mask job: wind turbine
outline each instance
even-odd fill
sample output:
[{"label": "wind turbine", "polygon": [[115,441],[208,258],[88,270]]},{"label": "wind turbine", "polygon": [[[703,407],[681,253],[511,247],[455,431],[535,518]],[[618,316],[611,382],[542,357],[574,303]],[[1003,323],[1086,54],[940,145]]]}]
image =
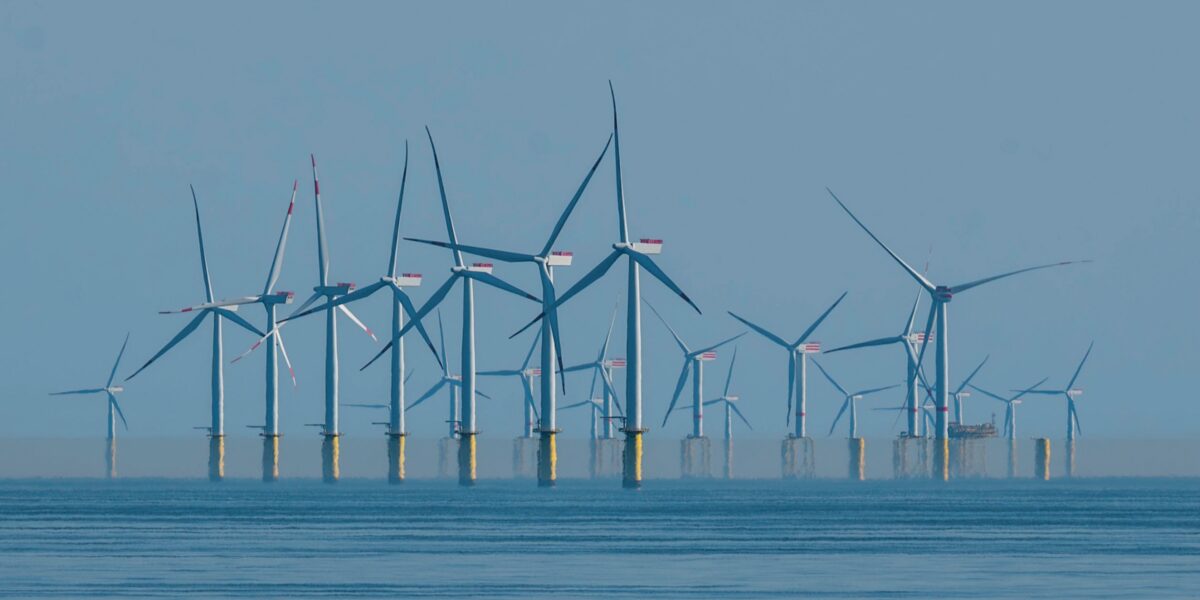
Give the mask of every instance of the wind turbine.
[{"label": "wind turbine", "polygon": [[[342,403],[341,406],[359,408],[363,408],[377,410],[388,410],[390,412],[393,407],[389,404],[385,403]],[[383,425],[391,431],[390,427],[392,419],[390,413],[388,421],[377,421],[370,423],[373,425]],[[409,371],[402,382],[406,384],[412,377],[415,371]]]},{"label": "wind turbine", "polygon": [[979,387],[973,384],[969,384],[971,388],[991,398],[1005,403],[1006,407],[1004,426],[1004,434],[1007,439],[1016,441],[1016,406],[1022,403],[1021,398],[1027,394],[1032,392],[1039,386],[1045,382],[1048,378],[1043,378],[1042,380],[1027,388],[1019,391],[1011,396],[1004,397]]},{"label": "wind turbine", "polygon": [[684,356],[678,380],[662,424],[664,428],[672,412],[687,381],[689,372],[692,376],[692,396],[693,427],[690,438],[696,439],[703,438],[703,363],[717,359],[716,349],[743,336],[745,331],[720,342],[692,351],[651,303],[645,303],[668,330]]},{"label": "wind turbine", "polygon": [[725,471],[724,475],[726,479],[732,478],[733,440],[732,427],[734,414],[741,419],[749,429],[754,430],[751,424],[736,405],[740,398],[729,393],[738,349],[735,345],[722,395],[718,398],[704,402],[705,405],[721,404],[724,412]]},{"label": "wind turbine", "polygon": [[533,439],[535,420],[538,419],[537,408],[534,402],[532,390],[533,379],[544,376],[545,370],[529,367],[533,352],[537,348],[540,338],[535,336],[526,355],[518,369],[479,371],[477,375],[483,377],[514,377],[520,380],[523,392],[522,402],[523,406],[523,428],[522,437],[526,439]]},{"label": "wind turbine", "polygon": [[[627,331],[626,336],[628,373],[626,379],[626,423],[624,429],[626,440],[623,486],[627,488],[640,488],[642,477],[641,461],[642,449],[642,436],[645,432],[642,417],[642,391],[640,270],[644,269],[685,301],[699,313],[699,308],[666,274],[650,256],[662,253],[662,240],[645,238],[638,242],[630,242],[622,180],[619,137],[615,93],[610,82],[610,93],[613,109],[613,141],[616,185],[619,241],[613,245],[613,251],[602,261],[561,296],[553,306],[560,307],[572,297],[599,279],[622,257],[628,258],[627,311]],[[540,320],[544,315],[539,315],[521,330],[522,331]]]},{"label": "wind turbine", "polygon": [[1029,390],[1028,393],[1042,395],[1063,396],[1067,401],[1067,442],[1074,442],[1077,434],[1081,433],[1081,429],[1074,400],[1083,394],[1083,390],[1074,386],[1094,346],[1094,340],[1089,346],[1073,375],[1064,389],[1043,390],[1039,389]]},{"label": "wind turbine", "polygon": [[[209,445],[211,450],[223,457],[224,417],[223,343],[222,317],[259,336],[265,335],[236,313],[237,305],[226,306],[215,306],[210,274],[207,263],[198,203],[194,187],[189,186],[192,194],[205,295],[205,303],[209,307],[199,309],[198,314],[171,340],[140,368],[124,380],[130,380],[198,328],[202,321],[211,314],[213,318],[211,390],[211,421],[207,431],[215,443]],[[210,464],[218,467],[209,471],[210,479],[217,480],[223,478],[223,469],[219,468],[223,461],[210,456]],[[195,311],[194,306],[176,311],[160,311],[160,314],[187,313]]]},{"label": "wind turbine", "polygon": [[[933,331],[935,317],[937,322],[935,397],[937,412],[935,436],[940,441],[935,448],[938,476],[943,479],[949,478],[948,418],[949,345],[948,324],[948,305],[955,295],[991,282],[1027,272],[1088,261],[1064,261],[1019,269],[956,285],[937,285],[918,272],[902,259],[869,230],[830,189],[826,188],[828,192],[841,208],[931,296],[931,307],[924,332]],[[921,364],[928,344],[923,344],[916,363]]]},{"label": "wind turbine", "polygon": [[541,328],[541,353],[540,360],[542,376],[540,388],[542,418],[538,429],[540,436],[540,450],[538,454],[538,485],[544,487],[554,486],[556,479],[556,450],[555,437],[558,432],[556,420],[555,377],[555,363],[562,370],[561,347],[557,310],[555,306],[554,266],[566,267],[572,263],[572,253],[554,250],[554,244],[606,153],[612,141],[611,134],[607,142],[558,220],[546,242],[537,254],[531,254],[458,244],[453,238],[450,243],[423,239],[405,238],[413,241],[448,248],[458,253],[463,252],[507,263],[526,263],[536,266],[542,289],[542,312],[550,317],[543,320]]},{"label": "wind turbine", "polygon": [[964,425],[962,418],[962,403],[963,399],[969,397],[970,393],[965,390],[973,379],[988,361],[991,355],[985,357],[966,379],[964,379],[952,394],[955,402],[955,420],[960,427]]},{"label": "wind turbine", "polygon": [[[405,315],[410,317],[417,312],[405,288],[420,287],[423,277],[418,273],[398,273],[399,235],[409,160],[407,140],[405,146],[405,158],[393,229],[392,241],[387,270],[378,282],[343,295],[329,298],[323,303],[293,315],[283,320],[285,322],[321,311],[332,313],[335,307],[348,312],[346,305],[369,297],[379,290],[386,289],[391,290],[392,308],[392,323],[390,343],[390,381],[389,394],[390,408],[387,434],[392,437],[401,437],[407,435],[405,416],[406,409],[405,396],[405,352],[404,341],[400,334],[405,322]],[[443,359],[439,357],[425,328],[419,321],[414,325],[440,365]],[[336,355],[334,355],[334,366],[336,371]]]},{"label": "wind turbine", "polygon": [[[478,263],[468,266],[464,263],[462,251],[451,248],[454,264],[449,278],[416,313],[400,332],[400,337],[442,302],[455,284],[461,280],[463,284],[462,370],[461,425],[459,429],[460,445],[458,456],[459,472],[459,482],[463,485],[474,485],[476,477],[475,469],[476,443],[475,437],[478,433],[476,426],[475,399],[476,391],[474,285],[476,281],[536,302],[541,302],[538,298],[492,275],[492,263]],[[450,245],[455,247],[459,244],[446,193],[438,156],[431,133],[427,126],[426,131],[434,158],[440,196]],[[390,341],[376,358],[392,346]]]},{"label": "wind turbine", "polygon": [[843,402],[829,430],[829,435],[831,435],[844,413],[849,409],[849,440],[859,439],[857,416],[857,402],[866,396],[899,387],[899,383],[882,387],[871,388],[853,392],[849,392],[836,381],[822,366],[817,360],[813,358],[813,362],[825,377],[843,396]]},{"label": "wind turbine", "polygon": [[106,436],[107,448],[106,456],[107,470],[107,475],[110,479],[116,476],[116,430],[114,416],[119,416],[124,427],[128,430],[127,422],[115,395],[124,391],[123,386],[118,385],[114,386],[113,382],[122,357],[127,346],[130,334],[127,334],[109,375],[104,387],[72,390],[50,393],[51,396],[70,395],[88,395],[104,393],[107,398],[107,432]]},{"label": "wind turbine", "polygon": [[615,305],[606,335],[594,361],[563,368],[562,373],[586,371],[591,370],[593,375],[589,393],[589,400],[594,393],[597,377],[602,381],[601,439],[614,439],[613,421],[615,417],[614,410],[620,411],[619,405],[615,403],[617,396],[612,377],[614,369],[626,367],[626,361],[622,359],[607,359],[606,357],[615,320],[617,307]]},{"label": "wind turbine", "polygon": [[907,320],[899,335],[879,338],[826,350],[825,355],[848,350],[880,346],[899,345],[904,349],[906,366],[906,402],[903,408],[907,413],[907,431],[903,437],[914,438],[921,437],[920,399],[919,388],[920,370],[916,362],[917,350],[926,341],[926,332],[913,332],[914,324],[918,309],[920,297],[918,294]]},{"label": "wind turbine", "polygon": [[[820,352],[820,344],[807,342],[809,338],[819,326],[845,297],[847,292],[843,292],[801,335],[795,342],[787,342],[782,337],[771,332],[730,311],[728,314],[788,352],[788,387],[786,423],[790,425],[793,395],[798,398],[797,417],[793,438],[800,439],[807,439],[807,373],[806,360],[807,354]],[[797,367],[801,375],[797,381]]]}]

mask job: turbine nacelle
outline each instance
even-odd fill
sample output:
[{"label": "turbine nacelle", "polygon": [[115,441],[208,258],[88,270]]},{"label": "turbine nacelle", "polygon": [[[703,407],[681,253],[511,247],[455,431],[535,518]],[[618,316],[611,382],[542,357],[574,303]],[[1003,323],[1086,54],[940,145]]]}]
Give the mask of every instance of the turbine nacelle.
[{"label": "turbine nacelle", "polygon": [[553,267],[564,267],[571,266],[573,259],[573,253],[569,251],[553,251],[550,255],[542,259],[538,257],[542,261],[548,266]]},{"label": "turbine nacelle", "polygon": [[124,391],[124,387],[119,385],[115,386],[110,386],[105,388],[105,391],[112,393],[120,393]]},{"label": "turbine nacelle", "polygon": [[1072,388],[1065,392],[1069,397],[1074,398],[1079,397],[1083,395],[1083,388]]},{"label": "turbine nacelle", "polygon": [[381,278],[381,281],[391,283],[399,287],[418,287],[421,285],[423,277],[420,273],[404,273],[397,277],[385,277]]},{"label": "turbine nacelle", "polygon": [[542,369],[537,367],[532,368],[528,368],[523,371],[523,375],[530,377],[540,377],[542,373]]},{"label": "turbine nacelle", "polygon": [[291,304],[294,299],[295,293],[291,291],[279,291],[273,293],[264,295],[260,297],[259,302],[266,304]]},{"label": "turbine nacelle", "polygon": [[941,302],[948,302],[952,300],[953,292],[951,288],[943,285],[938,285],[934,290],[933,294],[936,299]]},{"label": "turbine nacelle", "polygon": [[354,283],[344,282],[340,282],[335,285],[321,286],[317,286],[313,288],[315,293],[326,296],[340,296],[345,295],[354,290],[356,286]]},{"label": "turbine nacelle", "polygon": [[805,354],[816,354],[821,352],[821,342],[807,342],[799,345],[796,350],[800,353]]},{"label": "turbine nacelle", "polygon": [[603,366],[607,368],[626,368],[626,360],[623,358],[617,358],[603,361]]}]

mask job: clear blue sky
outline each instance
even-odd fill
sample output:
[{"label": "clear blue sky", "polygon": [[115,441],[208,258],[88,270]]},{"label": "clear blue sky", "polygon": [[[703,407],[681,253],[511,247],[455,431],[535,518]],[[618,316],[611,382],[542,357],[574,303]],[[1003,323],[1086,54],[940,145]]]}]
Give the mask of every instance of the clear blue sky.
[{"label": "clear blue sky", "polygon": [[[1084,436],[1186,436],[1200,430],[1193,375],[1200,356],[1196,318],[1200,85],[1194,76],[1200,6],[1183,2],[865,3],[765,2],[707,6],[691,2],[519,3],[220,3],[198,7],[153,2],[57,5],[9,2],[0,7],[0,171],[5,195],[0,232],[6,287],[0,306],[6,435],[103,435],[103,402],[92,398],[47,398],[48,390],[101,385],[124,333],[132,331],[127,374],[186,322],[155,311],[200,302],[203,295],[187,185],[198,187],[217,296],[245,295],[261,289],[292,179],[302,182],[281,288],[306,296],[317,278],[309,151],[320,161],[335,280],[369,283],[383,273],[405,138],[413,150],[404,234],[443,239],[424,124],[436,134],[462,241],[518,249],[538,246],[610,131],[606,79],[614,80],[622,110],[623,154],[633,235],[667,240],[661,263],[706,311],[699,318],[654,284],[646,290],[687,340],[700,344],[739,331],[727,308],[794,336],[844,289],[850,294],[816,337],[830,346],[893,333],[900,327],[916,287],[842,214],[822,189],[830,185],[903,256],[922,264],[932,252],[931,277],[953,283],[1044,261],[1092,257],[1093,265],[1032,274],[967,293],[951,305],[954,381],[990,352],[980,383],[1004,389],[1048,376],[1061,385],[1093,337],[1097,348],[1081,380]],[[207,423],[209,344],[203,330],[136,380],[122,399],[135,435],[198,435],[189,428]],[[783,435],[784,355],[759,338],[745,337],[735,387],[759,435]],[[282,429],[294,435],[322,416],[322,327],[315,321],[294,325],[287,339],[301,387],[282,391]],[[578,260],[561,281],[572,282],[605,254],[616,233],[611,161],[606,162],[562,239]],[[534,312],[530,305],[480,291],[480,368],[509,367],[528,343],[504,338]],[[621,284],[618,276],[564,308],[566,358],[580,361],[595,351]],[[676,377],[680,359],[662,328],[646,315],[647,421],[657,426]],[[343,330],[343,401],[380,401],[385,395],[386,370],[355,371],[378,347],[346,326]],[[228,368],[227,428],[233,433],[262,420],[261,357]],[[896,351],[882,350],[823,359],[849,388],[898,382],[904,366]],[[515,384],[485,382],[497,401],[480,405],[484,435],[510,437],[519,431]],[[448,252],[405,244],[401,267],[427,276],[420,300],[448,273]],[[1022,434],[1062,437],[1065,410],[1060,399],[1022,406]],[[838,403],[824,381],[809,381],[812,428],[823,435]],[[437,404],[414,411],[410,425],[418,436],[442,432],[443,408]],[[414,350],[414,393],[433,382],[437,365]],[[343,410],[343,427],[351,435],[375,435],[366,415]],[[386,330],[386,300],[357,311],[377,330]],[[890,435],[891,416],[863,414],[866,435]],[[496,272],[534,290],[530,269],[506,266]],[[1001,410],[979,398],[968,407],[972,421]],[[568,435],[584,435],[582,413],[561,416]],[[253,340],[229,330],[226,351],[232,357]],[[707,375],[712,396],[724,375],[726,353]],[[689,419],[682,413],[665,434],[682,435]],[[582,378],[569,381],[571,401],[587,391]],[[457,318],[447,329],[456,347]]]}]

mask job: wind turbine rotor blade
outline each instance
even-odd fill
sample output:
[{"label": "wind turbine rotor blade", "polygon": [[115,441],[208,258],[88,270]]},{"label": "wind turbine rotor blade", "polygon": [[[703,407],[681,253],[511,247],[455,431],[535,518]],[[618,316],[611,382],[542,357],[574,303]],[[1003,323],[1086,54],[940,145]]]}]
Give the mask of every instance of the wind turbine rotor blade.
[{"label": "wind turbine rotor blade", "polygon": [[683,353],[687,355],[691,353],[689,348],[671,326],[670,326],[665,319],[649,301],[643,299],[643,303],[646,304],[660,321],[668,330]]},{"label": "wind turbine rotor blade", "polygon": [[980,371],[990,358],[990,355],[984,358],[979,365],[978,365],[955,391],[954,395],[961,393],[970,383],[976,374]]},{"label": "wind turbine rotor blade", "polygon": [[650,257],[635,250],[627,248],[623,252],[641,266],[664,285],[681,298],[699,314],[703,313],[692,300]]},{"label": "wind turbine rotor blade", "polygon": [[883,391],[890,390],[899,387],[900,384],[895,384],[888,386],[869,389],[857,392],[852,395],[861,396],[865,396],[877,393]]},{"label": "wind turbine rotor blade", "polygon": [[565,406],[559,406],[557,410],[568,410],[587,405],[592,405],[592,401],[588,400],[570,404]]},{"label": "wind turbine rotor blade", "polygon": [[974,390],[983,394],[993,399],[1003,402],[1007,403],[1012,399],[1003,397],[991,392],[981,388],[973,384],[970,384],[969,387]]},{"label": "wind turbine rotor blade", "polygon": [[204,280],[206,299],[209,303],[214,299],[213,295],[210,275],[207,262],[197,198],[194,186],[189,185],[193,201],[200,255],[202,271],[202,275]]},{"label": "wind turbine rotor blade", "polygon": [[540,417],[538,409],[534,400],[530,380],[525,377],[521,377],[521,381],[523,390],[523,400],[526,405],[529,406],[536,419],[540,422]]},{"label": "wind turbine rotor blade", "polygon": [[735,403],[730,403],[729,406],[733,411],[751,431],[754,429],[748,420],[740,410]]},{"label": "wind turbine rotor blade", "polygon": [[464,271],[465,276],[485,284],[535,302],[541,302],[541,299],[518,288],[489,273],[470,271]]},{"label": "wind turbine rotor blade", "polygon": [[130,335],[128,332],[123,343],[109,375],[106,386],[111,386],[112,382],[116,375],[117,370],[119,366],[124,353],[127,347]]},{"label": "wind turbine rotor blade", "polygon": [[49,393],[50,396],[71,395],[81,395],[101,393],[107,390],[104,388],[89,388],[87,389],[81,389]]},{"label": "wind turbine rotor blade", "polygon": [[560,370],[560,373],[565,373],[576,372],[585,370],[590,369],[594,370],[597,368],[596,363],[584,363],[586,364],[573,365]]},{"label": "wind turbine rotor blade", "polygon": [[[539,274],[542,281],[544,311],[548,316],[553,346],[555,351],[556,366],[560,372],[563,368],[563,352],[559,327],[558,313],[556,305],[555,291],[553,282],[550,278],[547,266],[543,263],[539,269]],[[566,392],[566,377],[559,378],[564,395]],[[540,339],[540,336],[535,336],[535,339]]]},{"label": "wind turbine rotor blade", "polygon": [[1070,417],[1075,428],[1076,433],[1082,435],[1082,430],[1079,419],[1074,398],[1067,397],[1069,398],[1069,407]]},{"label": "wind turbine rotor blade", "polygon": [[[430,130],[426,127],[427,136],[431,145],[431,149],[434,159],[439,192],[442,205],[448,237],[451,244],[458,244],[458,242],[452,217],[445,190],[443,176],[440,166],[440,162],[436,148]],[[453,250],[453,256],[455,261],[455,265],[460,267],[464,266],[462,255],[461,251]]]},{"label": "wind turbine rotor blade", "polygon": [[923,292],[919,290],[918,292],[904,330],[903,336],[906,340],[912,333],[912,330],[915,323],[915,319],[918,312],[920,298]]},{"label": "wind turbine rotor blade", "polygon": [[617,314],[619,302],[613,309],[609,327],[599,353],[596,360],[597,363],[603,361],[607,353],[612,332]]},{"label": "wind turbine rotor blade", "polygon": [[601,369],[600,372],[603,384],[613,399],[614,405],[617,409],[619,414],[621,412],[621,408],[617,391],[612,381],[607,372]]},{"label": "wind turbine rotor blade", "polygon": [[358,403],[340,403],[340,406],[353,407],[367,408],[376,409],[385,409],[390,407],[386,404],[380,404]]},{"label": "wind turbine rotor blade", "polygon": [[482,257],[510,263],[532,262],[537,258],[533,255],[505,251],[477,246],[458,244],[426,239],[405,237],[404,240],[418,243],[437,246],[459,252],[463,252]]},{"label": "wind turbine rotor blade", "polygon": [[954,285],[949,288],[951,293],[958,294],[975,287],[994,281],[1016,275],[1032,271],[1075,264],[1086,263],[1092,262],[1089,260],[1083,260],[1081,261],[1063,261],[1024,268],[988,277],[962,284]]},{"label": "wind turbine rotor blade", "polygon": [[927,291],[932,293],[936,289],[933,283],[920,273],[914,269],[904,261],[863,224],[836,195],[827,186],[826,190],[831,196],[854,221],[911,276]]},{"label": "wind turbine rotor blade", "polygon": [[849,396],[846,396],[842,405],[833,422],[827,435],[832,435],[835,428],[840,419],[846,411],[850,404],[851,400]]},{"label": "wind turbine rotor blade", "polygon": [[[320,298],[324,297],[320,292],[316,292],[309,296],[292,314],[280,320],[281,323],[285,322],[304,313],[306,309],[315,303]],[[322,305],[322,308],[329,308],[326,306]]]},{"label": "wind turbine rotor blade", "polygon": [[681,392],[686,383],[691,366],[691,360],[686,357],[682,368],[666,414],[665,414],[662,425],[664,428],[671,413],[675,408]]},{"label": "wind turbine rotor blade", "polygon": [[404,377],[403,382],[403,383],[407,384],[410,379],[411,379],[415,372],[415,370],[413,371],[409,371],[408,375]]},{"label": "wind turbine rotor blade", "polygon": [[926,335],[925,342],[922,343],[916,359],[916,365],[919,370],[923,368],[923,357],[927,348],[932,344],[932,330],[937,310],[941,302],[935,299],[931,302],[931,306],[925,328]]},{"label": "wind turbine rotor blade", "polygon": [[591,381],[589,389],[588,398],[590,399],[595,397],[595,385],[599,374],[603,371],[603,367],[599,365],[588,365],[591,367],[592,375]]},{"label": "wind turbine rotor blade", "polygon": [[1089,347],[1070,380],[1066,388],[1068,391],[1072,389],[1076,381],[1094,346],[1094,341],[1089,344]]},{"label": "wind turbine rotor blade", "polygon": [[277,327],[275,331],[275,338],[274,343],[276,343],[288,369],[290,377],[293,383],[293,387],[297,389],[298,385],[294,370],[289,357],[281,334],[281,330]]},{"label": "wind turbine rotor blade", "polygon": [[824,351],[823,354],[829,354],[849,350],[870,347],[887,345],[905,342],[904,338],[900,336],[891,336],[893,337],[880,338],[862,342],[839,347]]},{"label": "wind turbine rotor blade", "polygon": [[414,402],[407,407],[407,408],[411,409],[416,407],[428,399],[434,396],[441,388],[445,386],[447,382],[452,380],[442,378]]},{"label": "wind turbine rotor blade", "polygon": [[389,281],[379,281],[323,303],[305,310],[321,294],[314,294],[299,308],[286,318],[280,320],[281,323],[296,319],[334,307],[339,307],[368,297],[384,287],[388,287]]},{"label": "wind turbine rotor blade", "polygon": [[1060,390],[1053,390],[1033,389],[1025,390],[1011,389],[1008,391],[1015,392],[1023,392],[1024,394],[1041,395],[1064,395],[1064,391]]},{"label": "wind turbine rotor blade", "polygon": [[769,340],[786,349],[791,349],[791,345],[780,337],[761,327],[736,314],[731,311],[727,311],[729,315]]},{"label": "wind turbine rotor blade", "polygon": [[205,311],[197,315],[182,329],[163,347],[145,363],[131,375],[125,378],[125,382],[132,379],[194,331],[195,331],[209,313]]},{"label": "wind turbine rotor blade", "polygon": [[796,364],[796,352],[789,350],[788,380],[787,401],[787,405],[785,421],[785,426],[790,426],[790,418],[792,413],[793,399],[795,392]]},{"label": "wind turbine rotor blade", "polygon": [[111,403],[120,419],[126,431],[128,431],[128,425],[127,421],[119,404],[114,394],[106,391],[110,403]]},{"label": "wind turbine rotor blade", "polygon": [[809,337],[841,302],[847,294],[847,292],[843,292],[835,302],[821,314],[819,318],[810,325],[792,346],[797,347],[806,341]]},{"label": "wind turbine rotor blade", "polygon": [[612,142],[613,136],[611,133],[602,151],[593,164],[564,211],[560,216],[556,224],[541,253],[541,256],[546,256],[552,251],[553,246],[570,216],[593,176]]},{"label": "wind turbine rotor blade", "polygon": [[[621,255],[621,251],[614,251],[572,286],[568,291],[557,298],[555,308],[561,306],[574,296],[604,275]],[[539,313],[533,320],[508,337],[511,339],[519,335],[545,317],[545,313]]]},{"label": "wind turbine rotor blade", "polygon": [[723,396],[728,396],[737,356],[737,347],[735,346],[733,355],[732,355],[727,375],[727,378],[724,387]]},{"label": "wind turbine rotor blade", "polygon": [[[446,356],[446,349],[444,332],[443,321],[440,309],[437,310],[438,323],[438,327],[440,348],[442,356]],[[443,373],[444,376],[448,376],[449,372],[448,367],[448,357],[445,362],[442,363]]]},{"label": "wind turbine rotor blade", "polygon": [[266,334],[235,312],[235,311],[224,308],[216,308],[211,310],[221,317],[225,318],[246,330],[260,337]]},{"label": "wind turbine rotor blade", "polygon": [[521,364],[521,371],[528,367],[531,360],[534,352],[537,347],[540,340],[540,336],[533,336],[532,342]]},{"label": "wind turbine rotor blade", "polygon": [[393,344],[390,340],[368,361],[358,370],[362,371],[369,367],[392,348]]},{"label": "wind turbine rotor blade", "polygon": [[374,333],[344,304],[340,304],[336,307],[345,314],[350,320],[367,334],[372,340],[377,342],[378,340]]},{"label": "wind turbine rotor blade", "polygon": [[1043,378],[1043,379],[1031,386],[1022,390],[1017,394],[1008,400],[1011,402],[1019,400],[1023,396],[1042,385],[1048,378]]},{"label": "wind turbine rotor blade", "polygon": [[725,345],[738,339],[746,334],[746,332],[742,332],[719,342],[691,353],[692,355],[696,355],[715,350],[720,347]]},{"label": "wind turbine rotor blade", "polygon": [[266,283],[262,295],[266,295],[271,293],[280,275],[285,252],[289,228],[291,223],[298,186],[298,180],[294,181],[292,194],[273,258]]},{"label": "wind turbine rotor blade", "polygon": [[[445,281],[416,313],[410,316],[409,320],[400,331],[400,336],[404,335],[434,309],[447,295],[452,287],[458,280],[461,276],[461,272],[457,272]],[[444,356],[444,336],[442,347]],[[440,316],[439,318],[439,329],[440,327]]]},{"label": "wind turbine rotor blade", "polygon": [[402,210],[406,186],[409,161],[409,147],[408,140],[405,140],[405,154],[401,185],[398,199],[393,231],[391,250],[389,257],[388,275],[392,277],[396,277],[396,264],[399,247],[400,238],[399,234]]},{"label": "wind turbine rotor blade", "polygon": [[327,285],[330,257],[325,231],[323,212],[323,205],[320,198],[319,183],[317,168],[315,161],[315,155],[310,154],[312,168],[314,188],[314,200],[316,211],[316,219],[318,243],[319,276],[321,285]]},{"label": "wind turbine rotor blade", "polygon": [[244,297],[231,299],[223,299],[219,301],[208,302],[197,305],[190,306],[175,310],[160,310],[158,314],[177,314],[194,312],[223,307],[234,307],[244,305],[257,303],[261,300],[262,296],[248,296]]},{"label": "wind turbine rotor blade", "polygon": [[400,287],[393,284],[391,286],[393,293],[393,299],[400,303],[405,314],[414,325],[418,332],[440,366],[443,366],[443,359],[436,350],[429,335],[420,319],[415,318],[417,311],[408,295]]},{"label": "wind turbine rotor blade", "polygon": [[477,371],[476,376],[515,376],[520,375],[524,372],[521,370],[491,370],[487,371]]},{"label": "wind turbine rotor blade", "polygon": [[610,79],[609,83],[613,112],[613,129],[612,133],[613,139],[615,170],[615,181],[617,197],[619,236],[620,242],[628,242],[627,214],[623,194],[623,186],[620,155],[618,120],[614,89]]},{"label": "wind turbine rotor blade", "polygon": [[817,366],[819,370],[832,385],[842,394],[847,397],[851,395],[837,382],[831,376],[815,358],[811,361]]}]

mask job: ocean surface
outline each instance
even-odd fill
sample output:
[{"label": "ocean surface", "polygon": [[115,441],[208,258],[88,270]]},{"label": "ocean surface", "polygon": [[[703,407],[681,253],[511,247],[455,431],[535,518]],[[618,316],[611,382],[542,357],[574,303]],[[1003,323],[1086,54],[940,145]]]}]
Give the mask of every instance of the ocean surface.
[{"label": "ocean surface", "polygon": [[218,596],[258,597],[729,598],[800,597],[1108,598],[1195,597],[1200,594],[1200,479],[1085,479],[1050,481],[963,480],[946,483],[902,481],[648,481],[641,491],[625,491],[614,481],[565,480],[554,490],[538,490],[531,481],[486,480],[470,490],[448,481],[426,480],[394,485],[366,479],[327,484],[312,480],[252,481],[47,479],[0,481],[0,595],[11,597]]}]

